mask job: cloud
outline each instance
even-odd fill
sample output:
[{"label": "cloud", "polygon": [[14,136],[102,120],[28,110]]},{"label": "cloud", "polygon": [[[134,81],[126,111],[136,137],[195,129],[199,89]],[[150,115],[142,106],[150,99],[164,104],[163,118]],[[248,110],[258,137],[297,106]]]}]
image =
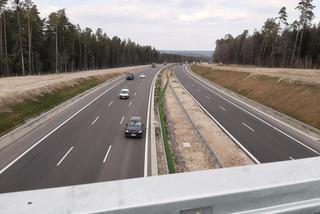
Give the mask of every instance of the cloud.
[{"label": "cloud", "polygon": [[[90,27],[94,29],[99,27],[104,29],[108,35],[112,36],[116,35],[122,38],[129,38],[143,44],[149,44],[154,46],[159,49],[210,50],[213,48],[214,41],[228,33],[236,34],[240,33],[245,29],[253,30],[255,28],[259,29],[267,18],[276,16],[279,10],[283,6],[287,6],[290,18],[290,21],[295,19],[298,15],[294,9],[299,0],[243,0],[239,1],[231,0],[130,0],[80,0],[76,1],[54,0],[35,0],[43,17],[60,8],[66,8],[67,14],[71,21],[84,27]],[[317,0],[317,13],[320,6]]]}]

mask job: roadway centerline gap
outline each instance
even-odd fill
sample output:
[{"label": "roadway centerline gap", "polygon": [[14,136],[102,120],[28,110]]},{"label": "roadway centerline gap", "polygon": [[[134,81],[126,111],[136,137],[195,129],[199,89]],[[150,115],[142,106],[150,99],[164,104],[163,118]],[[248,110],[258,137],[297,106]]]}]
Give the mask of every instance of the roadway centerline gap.
[{"label": "roadway centerline gap", "polygon": [[57,166],[59,166],[67,156],[73,149],[74,148],[73,145],[61,159],[58,163]]}]

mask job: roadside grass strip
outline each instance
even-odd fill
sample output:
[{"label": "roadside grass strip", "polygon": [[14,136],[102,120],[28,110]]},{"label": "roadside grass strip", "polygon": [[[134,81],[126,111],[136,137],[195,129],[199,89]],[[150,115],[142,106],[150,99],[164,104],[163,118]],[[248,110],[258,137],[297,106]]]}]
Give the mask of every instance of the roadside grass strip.
[{"label": "roadside grass strip", "polygon": [[159,113],[160,120],[162,132],[162,134],[165,150],[167,161],[169,172],[169,174],[171,174],[175,173],[175,167],[174,163],[173,156],[169,143],[168,130],[168,125],[165,116],[163,102],[163,98],[167,88],[169,80],[168,76],[167,79],[167,81],[164,87],[165,88],[160,89],[160,93],[158,97],[157,104],[158,109]]}]

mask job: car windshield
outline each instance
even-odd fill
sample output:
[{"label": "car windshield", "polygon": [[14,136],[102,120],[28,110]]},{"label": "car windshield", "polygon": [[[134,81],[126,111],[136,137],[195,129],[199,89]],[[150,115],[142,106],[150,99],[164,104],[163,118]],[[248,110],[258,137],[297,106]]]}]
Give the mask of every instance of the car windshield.
[{"label": "car windshield", "polygon": [[137,127],[142,125],[140,121],[131,120],[128,125],[129,126],[137,126]]}]

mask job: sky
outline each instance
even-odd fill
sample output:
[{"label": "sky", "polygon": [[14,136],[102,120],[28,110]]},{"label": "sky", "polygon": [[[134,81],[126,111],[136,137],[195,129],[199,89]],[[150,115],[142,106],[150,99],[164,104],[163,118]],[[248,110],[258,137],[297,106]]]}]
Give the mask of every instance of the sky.
[{"label": "sky", "polygon": [[[123,39],[130,39],[140,44],[153,46],[159,50],[213,50],[215,41],[227,34],[237,35],[248,29],[250,33],[255,29],[260,29],[266,19],[271,17],[275,17],[282,6],[286,6],[288,11],[289,21],[297,19],[299,15],[295,8],[300,0],[34,0],[40,12],[40,16],[43,18],[47,17],[50,13],[59,9],[65,8],[68,17],[73,24],[80,24],[81,27],[89,27],[93,29],[101,28],[107,33],[109,37],[117,36]],[[313,0],[316,7],[314,11],[316,17],[314,23],[320,23],[320,0]]]}]

